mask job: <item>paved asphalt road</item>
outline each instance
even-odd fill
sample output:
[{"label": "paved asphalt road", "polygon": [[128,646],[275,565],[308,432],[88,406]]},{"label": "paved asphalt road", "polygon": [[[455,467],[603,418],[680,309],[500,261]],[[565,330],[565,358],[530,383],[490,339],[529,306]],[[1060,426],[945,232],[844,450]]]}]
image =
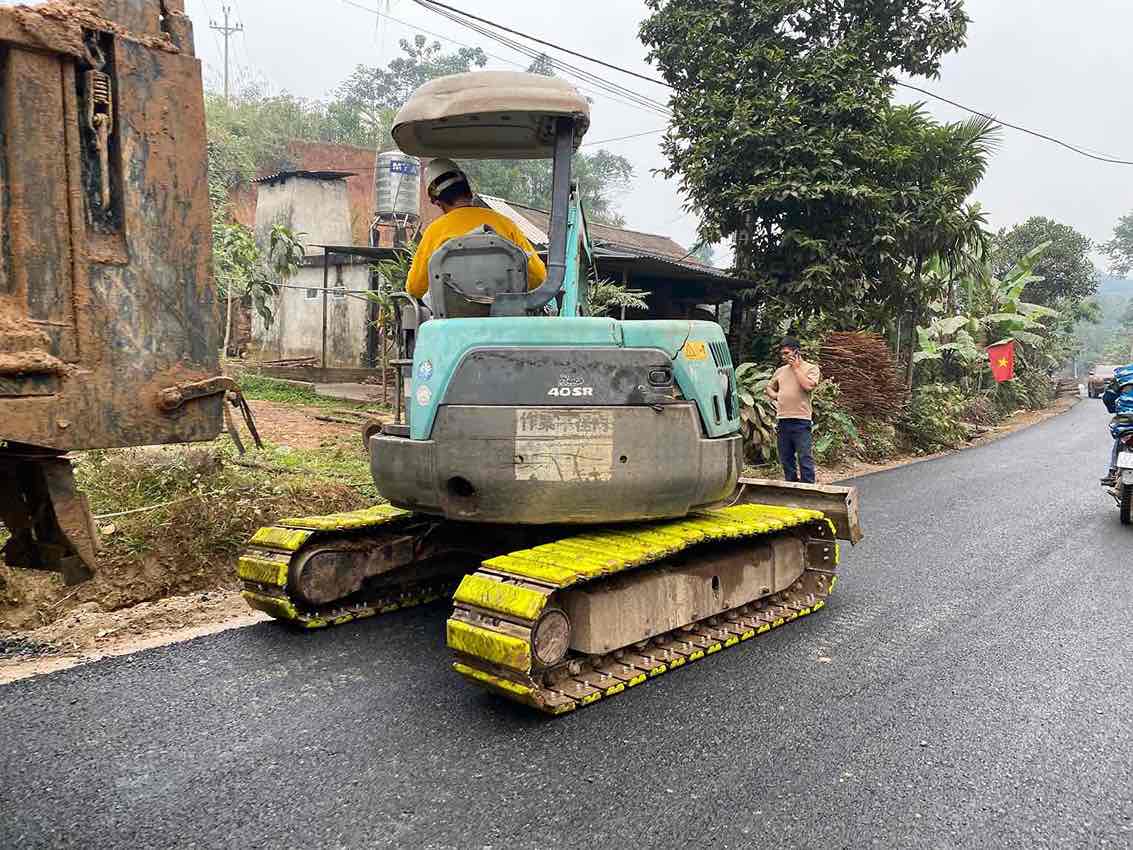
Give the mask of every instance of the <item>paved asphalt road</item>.
[{"label": "paved asphalt road", "polygon": [[446,607],[438,605],[303,636],[266,624],[0,687],[0,846],[399,847],[1129,847],[1133,842],[1133,626],[1130,618],[1133,529],[1120,527],[1116,508],[1095,483],[1106,459],[1105,415],[1097,402],[1084,401],[1068,414],[990,445],[859,480],[867,540],[844,558],[844,576],[828,610],[560,720],[546,720],[469,687],[448,671],[442,633]]}]

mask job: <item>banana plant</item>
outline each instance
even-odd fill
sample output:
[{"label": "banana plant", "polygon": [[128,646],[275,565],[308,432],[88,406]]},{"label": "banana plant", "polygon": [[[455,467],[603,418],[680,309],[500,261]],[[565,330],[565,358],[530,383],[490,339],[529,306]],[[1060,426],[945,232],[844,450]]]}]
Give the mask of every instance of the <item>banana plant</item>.
[{"label": "banana plant", "polygon": [[990,307],[991,313],[980,315],[974,311],[938,318],[927,326],[917,328],[919,348],[913,355],[914,362],[938,361],[948,352],[952,352],[971,365],[986,357],[984,346],[990,341],[1000,342],[1009,339],[1034,347],[1042,344],[1051,329],[1040,320],[1059,316],[1058,311],[1044,306],[1022,301],[1021,297],[1027,285],[1045,279],[1033,272],[1037,262],[1050,245],[1049,241],[1037,246],[1021,258],[1001,279],[994,276],[986,263],[979,274],[968,279],[969,300],[974,300],[974,292],[978,290]]},{"label": "banana plant", "polygon": [[766,388],[774,372],[757,364],[748,362],[740,365],[735,369],[740,405],[741,428],[749,458],[772,462],[777,459],[776,414],[774,404],[766,395]]}]

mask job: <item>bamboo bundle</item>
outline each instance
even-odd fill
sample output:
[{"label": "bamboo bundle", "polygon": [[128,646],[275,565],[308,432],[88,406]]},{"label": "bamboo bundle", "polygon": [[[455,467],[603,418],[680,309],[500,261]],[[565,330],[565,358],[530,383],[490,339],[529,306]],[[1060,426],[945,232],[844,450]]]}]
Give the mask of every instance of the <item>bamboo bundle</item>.
[{"label": "bamboo bundle", "polygon": [[855,332],[832,332],[824,340],[820,350],[820,364],[823,377],[838,384],[840,391],[840,401],[852,414],[892,421],[899,416],[907,400],[908,394],[898,369],[896,360],[883,337],[871,332],[859,331]]}]

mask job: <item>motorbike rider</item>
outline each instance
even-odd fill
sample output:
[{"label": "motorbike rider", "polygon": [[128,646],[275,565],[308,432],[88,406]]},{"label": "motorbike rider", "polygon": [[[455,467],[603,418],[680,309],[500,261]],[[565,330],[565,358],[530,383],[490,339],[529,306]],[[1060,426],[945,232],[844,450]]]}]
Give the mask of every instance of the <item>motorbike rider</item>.
[{"label": "motorbike rider", "polygon": [[1107,386],[1102,396],[1102,401],[1109,412],[1115,414],[1110,425],[1110,433],[1114,440],[1111,452],[1108,473],[1101,481],[1102,486],[1114,487],[1116,483],[1117,473],[1117,460],[1125,439],[1133,432],[1133,363],[1116,369],[1113,378]]}]

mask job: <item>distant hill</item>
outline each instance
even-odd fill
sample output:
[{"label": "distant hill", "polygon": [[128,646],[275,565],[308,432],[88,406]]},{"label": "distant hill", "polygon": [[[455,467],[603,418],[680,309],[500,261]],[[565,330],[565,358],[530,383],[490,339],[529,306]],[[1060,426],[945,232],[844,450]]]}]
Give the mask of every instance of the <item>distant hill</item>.
[{"label": "distant hill", "polygon": [[1122,297],[1133,297],[1133,279],[1125,278],[1118,278],[1104,274],[1099,276],[1100,280],[1098,291],[1098,295],[1114,295]]}]

